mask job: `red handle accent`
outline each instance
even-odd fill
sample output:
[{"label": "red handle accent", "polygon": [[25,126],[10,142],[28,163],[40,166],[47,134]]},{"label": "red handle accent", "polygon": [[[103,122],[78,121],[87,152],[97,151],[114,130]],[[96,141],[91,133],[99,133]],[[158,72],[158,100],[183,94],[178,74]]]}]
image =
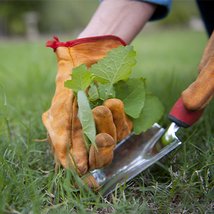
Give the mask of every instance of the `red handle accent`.
[{"label": "red handle accent", "polygon": [[194,111],[187,110],[184,106],[181,96],[174,105],[171,110],[169,114],[169,119],[177,124],[178,126],[185,127],[185,128],[191,126],[196,122],[198,121],[201,116],[203,112],[203,108],[202,110]]}]

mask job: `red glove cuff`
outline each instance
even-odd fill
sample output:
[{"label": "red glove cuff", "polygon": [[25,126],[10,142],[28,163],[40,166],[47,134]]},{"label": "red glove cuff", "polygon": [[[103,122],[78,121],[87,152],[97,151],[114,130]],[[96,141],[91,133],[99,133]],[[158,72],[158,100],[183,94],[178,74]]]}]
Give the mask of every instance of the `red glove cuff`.
[{"label": "red glove cuff", "polygon": [[116,40],[120,42],[120,43],[124,46],[128,45],[120,38],[116,36],[112,35],[105,35],[103,36],[99,36],[91,37],[81,38],[64,42],[59,41],[58,37],[54,36],[53,39],[46,42],[46,47],[50,47],[51,48],[55,51],[58,47],[72,47],[76,45],[84,43],[93,42],[100,40],[107,39]]}]

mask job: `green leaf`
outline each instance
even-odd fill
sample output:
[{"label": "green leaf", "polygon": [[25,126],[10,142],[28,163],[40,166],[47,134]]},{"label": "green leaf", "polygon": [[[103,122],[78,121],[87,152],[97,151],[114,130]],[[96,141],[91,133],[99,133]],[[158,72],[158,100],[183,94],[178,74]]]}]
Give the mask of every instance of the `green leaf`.
[{"label": "green leaf", "polygon": [[132,117],[133,118],[138,118],[144,106],[145,96],[145,80],[142,78],[138,79],[130,79],[127,81],[126,82],[122,81],[118,82],[115,86],[116,93],[116,97],[122,100],[124,104],[126,114]]},{"label": "green leaf", "polygon": [[84,91],[78,91],[77,94],[77,100],[79,109],[78,110],[78,116],[80,120],[83,130],[84,133],[90,141],[91,143],[95,145],[95,140],[96,132],[95,123],[93,117],[93,116],[89,103],[88,99]]},{"label": "green leaf", "polygon": [[116,97],[115,96],[115,91],[113,86],[109,84],[102,84],[98,83],[98,88],[99,98],[104,101],[110,98]]},{"label": "green leaf", "polygon": [[73,69],[72,74],[72,79],[70,80],[65,81],[64,86],[65,84],[65,87],[71,88],[74,92],[78,92],[79,90],[83,90],[83,91],[89,86],[92,81],[92,76],[90,72],[87,69],[86,65],[83,64]]},{"label": "green leaf", "polygon": [[114,49],[109,52],[107,56],[100,60],[96,64],[92,65],[90,70],[93,74],[95,78],[95,80],[99,81],[101,83],[107,83],[111,85],[109,86],[113,86],[113,84],[121,80],[126,80],[130,76],[132,67],[136,64],[136,62],[135,58],[136,54],[132,46],[121,46],[119,47]]},{"label": "green leaf", "polygon": [[140,115],[139,118],[133,120],[134,127],[134,131],[136,134],[140,134],[142,131],[146,131],[149,128],[156,122],[160,119],[163,114],[164,110],[164,108],[162,104],[158,98],[154,96],[150,95],[146,95],[145,103]]},{"label": "green leaf", "polygon": [[90,101],[93,102],[99,99],[99,95],[97,87],[93,82],[90,86],[89,90],[88,91],[88,96]]}]

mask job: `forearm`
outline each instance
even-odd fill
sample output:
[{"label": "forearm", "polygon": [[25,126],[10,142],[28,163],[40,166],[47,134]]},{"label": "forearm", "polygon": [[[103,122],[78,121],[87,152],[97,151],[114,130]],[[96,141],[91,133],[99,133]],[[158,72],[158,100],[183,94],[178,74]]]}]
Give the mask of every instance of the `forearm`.
[{"label": "forearm", "polygon": [[87,26],[84,30],[79,36],[79,38],[94,36],[109,35],[109,34],[117,36],[121,38],[128,44],[129,44],[144,26],[150,18],[154,12],[156,8],[154,4],[138,2],[139,1],[123,0],[104,0],[99,6],[97,10]]}]

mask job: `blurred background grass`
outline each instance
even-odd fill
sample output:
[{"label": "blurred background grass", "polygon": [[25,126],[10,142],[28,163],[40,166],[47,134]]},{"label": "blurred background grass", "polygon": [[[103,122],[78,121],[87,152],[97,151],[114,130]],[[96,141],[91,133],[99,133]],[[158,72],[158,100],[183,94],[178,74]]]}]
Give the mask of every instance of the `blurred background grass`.
[{"label": "blurred background grass", "polygon": [[[212,213],[213,209],[214,163],[213,157],[214,147],[214,121],[213,101],[208,107],[202,119],[195,126],[180,133],[183,143],[177,152],[173,152],[170,156],[152,168],[146,171],[127,184],[129,188],[125,189],[126,185],[122,187],[109,197],[105,199],[86,190],[77,190],[73,184],[71,172],[62,170],[55,175],[54,170],[53,157],[47,143],[35,143],[34,138],[46,138],[46,132],[41,121],[41,114],[49,107],[54,91],[54,81],[56,73],[56,58],[51,49],[45,48],[46,38],[53,34],[59,34],[62,41],[73,39],[84,26],[98,4],[95,0],[85,1],[81,0],[61,1],[14,1],[10,0],[0,2],[1,29],[3,24],[5,31],[1,30],[0,45],[0,193],[0,213],[145,213],[149,212],[162,213]],[[158,96],[165,106],[165,115],[160,122],[165,127],[169,124],[167,113],[174,102],[180,94],[195,78],[197,74],[197,66],[207,40],[207,36],[203,28],[191,24],[190,20],[195,20],[200,23],[198,13],[193,1],[182,1],[174,1],[172,13],[163,21],[148,24],[146,28],[133,42],[137,55],[138,64],[135,68],[136,75],[143,73],[147,80],[147,85],[152,92]],[[24,13],[32,11],[52,17],[44,18],[39,14],[38,29],[38,36],[29,38],[23,20]],[[15,26],[16,31],[10,25]],[[15,17],[14,10],[17,12]]]}]

